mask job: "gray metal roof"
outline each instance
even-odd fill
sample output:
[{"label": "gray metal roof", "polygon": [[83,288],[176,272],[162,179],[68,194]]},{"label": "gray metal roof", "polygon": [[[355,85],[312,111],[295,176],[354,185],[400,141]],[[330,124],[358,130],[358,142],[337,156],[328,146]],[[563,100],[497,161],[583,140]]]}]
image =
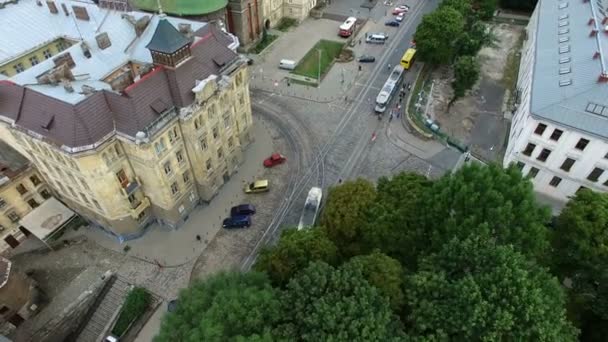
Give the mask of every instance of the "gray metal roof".
[{"label": "gray metal roof", "polygon": [[187,45],[190,41],[172,25],[165,19],[161,19],[158,24],[154,33],[150,41],[146,47],[150,50],[168,54],[172,54],[181,48]]},{"label": "gray metal roof", "polygon": [[593,0],[585,2],[578,0],[540,0],[535,14],[538,18],[536,34],[536,43],[531,96],[531,111],[534,116],[551,121],[601,137],[608,138],[608,109],[604,111],[602,107],[608,107],[608,22],[603,22],[608,9],[608,0]]}]

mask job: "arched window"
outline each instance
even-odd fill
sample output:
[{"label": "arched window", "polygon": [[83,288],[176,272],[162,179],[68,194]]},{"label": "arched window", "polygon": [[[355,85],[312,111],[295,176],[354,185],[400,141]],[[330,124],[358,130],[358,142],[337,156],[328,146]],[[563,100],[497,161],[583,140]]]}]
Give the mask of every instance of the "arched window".
[{"label": "arched window", "polygon": [[121,156],[121,152],[118,144],[115,144],[114,147],[115,152],[117,156]]},{"label": "arched window", "polygon": [[194,119],[194,125],[195,129],[199,129],[200,125],[200,122],[198,117]]},{"label": "arched window", "polygon": [[111,163],[111,162],[106,152],[103,152],[102,155],[102,159],[104,160],[105,164],[109,166]]}]

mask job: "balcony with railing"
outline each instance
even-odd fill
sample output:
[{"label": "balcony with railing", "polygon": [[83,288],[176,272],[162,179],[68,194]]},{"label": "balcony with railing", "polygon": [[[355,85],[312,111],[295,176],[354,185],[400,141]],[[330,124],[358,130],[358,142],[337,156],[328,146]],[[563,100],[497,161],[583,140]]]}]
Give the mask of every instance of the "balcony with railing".
[{"label": "balcony with railing", "polygon": [[140,199],[136,199],[129,203],[131,204],[130,215],[135,219],[137,219],[142,212],[147,208],[150,206],[150,202],[149,198],[144,196]]},{"label": "balcony with railing", "polygon": [[134,193],[136,191],[141,187],[141,183],[138,177],[134,177],[131,179],[125,178],[124,180],[120,181],[121,189],[122,194],[127,197]]}]

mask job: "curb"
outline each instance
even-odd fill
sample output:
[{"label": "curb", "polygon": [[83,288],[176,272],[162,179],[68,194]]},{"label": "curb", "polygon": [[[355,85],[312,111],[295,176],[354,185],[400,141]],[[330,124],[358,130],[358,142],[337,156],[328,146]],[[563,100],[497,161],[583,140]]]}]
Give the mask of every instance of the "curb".
[{"label": "curb", "polygon": [[[434,135],[426,132],[421,129],[412,119],[409,110],[409,106],[413,96],[413,91],[410,91],[407,102],[406,102],[404,110],[405,112],[404,119],[407,120],[407,124],[415,130],[417,134],[421,135],[424,139],[430,140],[434,138]],[[420,76],[425,65],[423,63],[422,66],[418,72],[414,81],[415,86]],[[404,120],[402,118],[401,122],[404,128],[407,130],[407,126]]]}]

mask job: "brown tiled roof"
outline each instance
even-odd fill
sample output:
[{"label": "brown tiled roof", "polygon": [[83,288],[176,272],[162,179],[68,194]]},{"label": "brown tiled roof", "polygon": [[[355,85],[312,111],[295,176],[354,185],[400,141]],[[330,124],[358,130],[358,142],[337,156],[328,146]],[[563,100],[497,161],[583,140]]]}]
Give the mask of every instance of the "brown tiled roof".
[{"label": "brown tiled roof", "polygon": [[15,120],[17,126],[39,133],[57,144],[72,147],[87,146],[99,141],[114,130],[132,136],[143,130],[159,116],[151,104],[159,99],[169,106],[183,107],[192,103],[194,99],[192,90],[197,80],[202,80],[213,74],[218,74],[222,63],[228,63],[239,56],[226,46],[232,41],[223,32],[211,25],[206,25],[203,29],[196,31],[195,35],[202,38],[192,45],[192,57],[184,62],[175,71],[159,66],[128,87],[120,94],[107,91],[96,91],[87,98],[75,105],[47,96],[32,89],[7,82],[0,82],[0,115]]}]

